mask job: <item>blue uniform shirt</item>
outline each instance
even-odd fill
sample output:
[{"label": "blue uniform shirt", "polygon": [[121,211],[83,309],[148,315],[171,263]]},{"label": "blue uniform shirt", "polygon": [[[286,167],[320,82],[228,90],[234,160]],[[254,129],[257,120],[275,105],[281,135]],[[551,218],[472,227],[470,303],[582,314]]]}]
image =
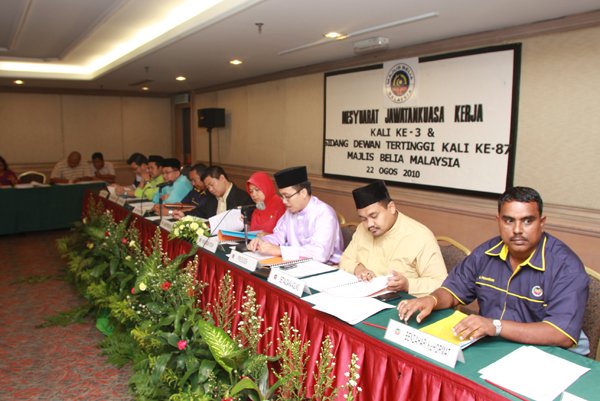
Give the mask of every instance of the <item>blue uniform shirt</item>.
[{"label": "blue uniform shirt", "polygon": [[181,202],[184,197],[191,191],[193,187],[190,181],[184,175],[180,175],[170,186],[162,188],[161,190],[157,191],[152,200],[155,203],[159,203],[159,199],[161,195],[169,194],[168,198],[163,201],[163,203],[176,203]]},{"label": "blue uniform shirt", "polygon": [[477,298],[481,315],[489,318],[509,320],[519,322],[544,322],[551,325],[571,339],[576,345],[580,336],[588,293],[589,278],[581,261],[567,245],[545,232],[538,245],[529,258],[513,271],[508,260],[508,249],[499,236],[478,247],[452,271],[441,286],[447,290],[461,303],[468,304]]}]

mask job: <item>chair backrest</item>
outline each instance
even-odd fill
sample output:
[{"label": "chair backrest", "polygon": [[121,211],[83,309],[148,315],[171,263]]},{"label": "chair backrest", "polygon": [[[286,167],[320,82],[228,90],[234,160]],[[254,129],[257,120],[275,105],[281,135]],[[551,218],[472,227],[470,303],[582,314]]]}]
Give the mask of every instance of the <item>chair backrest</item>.
[{"label": "chair backrest", "polygon": [[583,326],[583,330],[588,337],[590,342],[590,349],[591,351],[589,357],[593,359],[600,360],[600,351],[599,347],[600,339],[600,273],[586,266],[586,271],[590,277],[589,296],[585,310]]},{"label": "chair backrest", "polygon": [[18,183],[25,183],[38,182],[44,184],[46,183],[46,175],[43,173],[35,171],[27,171],[18,175]]},{"label": "chair backrest", "polygon": [[436,236],[448,273],[459,263],[467,256],[471,253],[468,248],[457,241],[449,237],[445,236]]},{"label": "chair backrest", "polygon": [[336,211],[336,216],[337,214],[338,221],[340,225],[341,226],[346,223],[346,218],[340,213]]},{"label": "chair backrest", "polygon": [[345,250],[351,241],[353,236],[353,235],[357,228],[360,223],[356,222],[348,222],[341,225],[341,230],[344,244],[344,248]]}]

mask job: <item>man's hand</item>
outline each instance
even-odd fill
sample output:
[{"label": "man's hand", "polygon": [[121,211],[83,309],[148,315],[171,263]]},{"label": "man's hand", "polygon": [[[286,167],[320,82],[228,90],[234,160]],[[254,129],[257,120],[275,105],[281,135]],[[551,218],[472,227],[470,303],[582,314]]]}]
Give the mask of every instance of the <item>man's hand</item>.
[{"label": "man's hand", "polygon": [[387,288],[385,289],[390,291],[395,292],[399,291],[408,292],[409,288],[409,284],[407,278],[401,274],[395,271],[392,271],[392,277],[388,278]]},{"label": "man's hand", "polygon": [[279,246],[265,241],[258,238],[254,238],[248,245],[249,250],[258,252],[262,254],[274,256],[281,256],[281,251]]},{"label": "man's hand", "polygon": [[461,339],[459,340],[470,340],[482,337],[486,335],[491,336],[495,336],[496,330],[492,319],[473,314],[466,317],[453,327],[453,334]]},{"label": "man's hand", "polygon": [[399,317],[401,321],[407,322],[415,312],[419,312],[416,318],[417,323],[421,323],[423,319],[430,315],[437,303],[437,299],[432,295],[428,295],[426,296],[409,300],[404,300],[399,303],[397,308]]},{"label": "man's hand", "polygon": [[364,281],[370,281],[376,276],[375,273],[368,269],[361,263],[360,263],[355,267],[354,274],[359,280]]},{"label": "man's hand", "polygon": [[115,190],[115,193],[118,195],[123,195],[125,192],[125,188],[123,186],[114,184],[116,185],[114,186]]}]

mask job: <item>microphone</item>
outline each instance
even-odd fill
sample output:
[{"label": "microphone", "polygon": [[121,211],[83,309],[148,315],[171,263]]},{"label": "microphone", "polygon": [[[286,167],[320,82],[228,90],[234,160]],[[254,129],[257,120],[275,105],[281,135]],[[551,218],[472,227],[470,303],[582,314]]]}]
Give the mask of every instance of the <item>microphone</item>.
[{"label": "microphone", "polygon": [[157,188],[161,189],[167,186],[169,186],[173,185],[173,181],[168,181],[157,185]]},{"label": "microphone", "polygon": [[255,204],[243,205],[241,205],[236,207],[237,209],[241,209],[243,211],[247,210],[251,210],[255,208],[259,210],[265,210],[266,208],[266,206],[264,202],[262,201],[260,201]]}]

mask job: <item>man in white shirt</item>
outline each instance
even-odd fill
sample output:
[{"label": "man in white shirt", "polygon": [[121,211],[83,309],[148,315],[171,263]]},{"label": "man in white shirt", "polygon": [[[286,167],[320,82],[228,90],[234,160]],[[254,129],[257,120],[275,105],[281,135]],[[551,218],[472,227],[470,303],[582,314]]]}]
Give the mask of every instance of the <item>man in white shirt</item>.
[{"label": "man in white shirt", "polygon": [[66,160],[62,160],[57,163],[52,170],[50,179],[51,183],[72,183],[81,181],[92,180],[92,173],[88,165],[81,163],[81,154],[76,151],[71,152]]},{"label": "man in white shirt", "polygon": [[114,183],[116,175],[114,167],[112,163],[107,161],[104,161],[103,154],[99,152],[92,153],[92,175],[95,179],[107,182],[108,183]]}]

